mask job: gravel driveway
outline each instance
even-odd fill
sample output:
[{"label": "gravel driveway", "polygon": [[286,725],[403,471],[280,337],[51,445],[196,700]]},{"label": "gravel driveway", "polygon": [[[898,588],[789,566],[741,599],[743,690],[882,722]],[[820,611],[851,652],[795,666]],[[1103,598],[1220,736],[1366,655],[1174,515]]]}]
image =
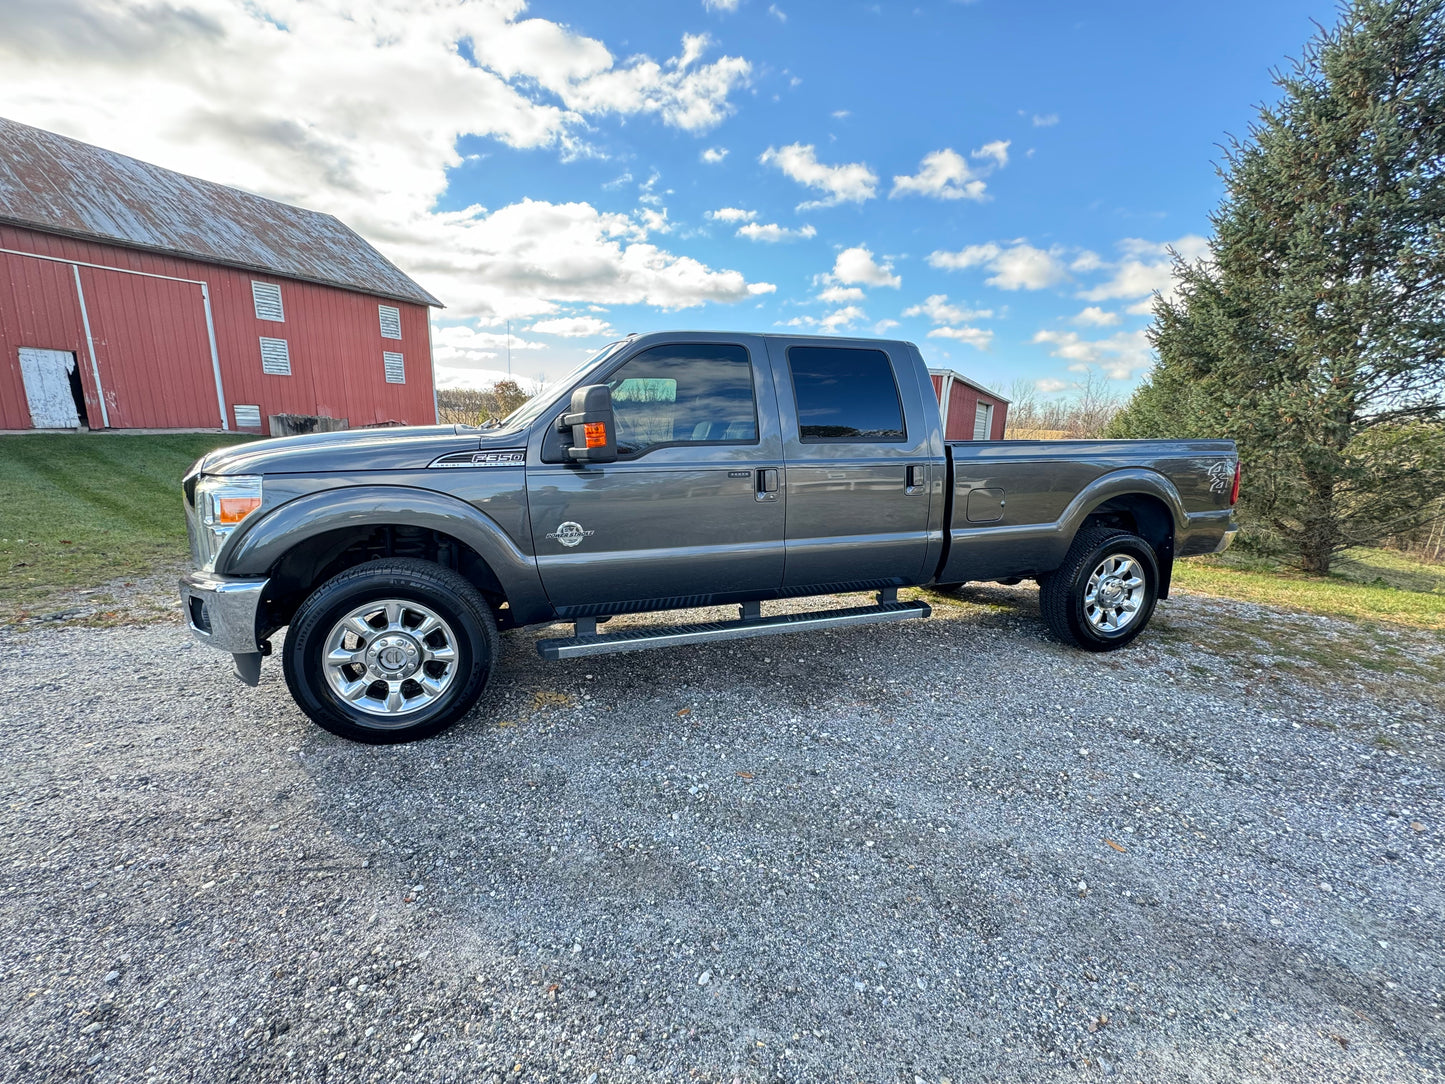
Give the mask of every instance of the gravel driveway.
[{"label": "gravel driveway", "polygon": [[[0,632],[0,840],[0,1080],[7,1081],[904,1081],[1414,1081],[1445,1076],[1440,686],[1330,663],[1342,623],[1272,616],[1242,604],[1180,596],[1136,645],[1116,655],[1085,656],[1046,639],[1032,589],[967,589],[931,621],[551,664],[536,659],[533,632],[507,634],[505,666],[477,715],[435,740],[394,749],[349,745],[310,725],[291,704],[275,663],[247,690],[174,622],[111,628],[40,627]],[[1445,653],[1440,636],[1361,631],[1360,646],[1429,668]],[[1302,661],[1280,645],[1312,645]]]}]

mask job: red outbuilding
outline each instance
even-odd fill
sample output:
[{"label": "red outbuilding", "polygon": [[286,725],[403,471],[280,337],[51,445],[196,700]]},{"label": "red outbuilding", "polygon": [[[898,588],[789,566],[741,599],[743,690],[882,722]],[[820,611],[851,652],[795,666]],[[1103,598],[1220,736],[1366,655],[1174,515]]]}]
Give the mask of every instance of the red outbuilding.
[{"label": "red outbuilding", "polygon": [[0,428],[204,428],[267,431],[267,418],[281,413],[343,419],[352,427],[383,423],[430,423],[436,420],[428,307],[441,304],[336,218],[191,177],[0,117]]},{"label": "red outbuilding", "polygon": [[944,422],[945,440],[1003,440],[1005,432],[1009,400],[990,391],[953,370],[943,369],[929,369]]}]

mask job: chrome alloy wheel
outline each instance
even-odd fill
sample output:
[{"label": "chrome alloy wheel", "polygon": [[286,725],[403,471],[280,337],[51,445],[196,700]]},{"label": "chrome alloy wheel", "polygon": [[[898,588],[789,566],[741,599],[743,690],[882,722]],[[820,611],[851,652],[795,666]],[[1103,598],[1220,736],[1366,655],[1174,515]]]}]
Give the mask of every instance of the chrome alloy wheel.
[{"label": "chrome alloy wheel", "polygon": [[455,633],[447,622],[426,606],[410,600],[385,599],[368,603],[351,611],[335,624],[325,640],[324,671],[329,686],[340,698],[365,713],[385,719],[411,715],[442,696],[457,676],[458,662]]},{"label": "chrome alloy wheel", "polygon": [[1095,567],[1088,580],[1083,600],[1084,614],[1090,625],[1101,632],[1112,633],[1121,631],[1134,621],[1145,599],[1144,570],[1136,559],[1126,554],[1113,554],[1106,557]]}]

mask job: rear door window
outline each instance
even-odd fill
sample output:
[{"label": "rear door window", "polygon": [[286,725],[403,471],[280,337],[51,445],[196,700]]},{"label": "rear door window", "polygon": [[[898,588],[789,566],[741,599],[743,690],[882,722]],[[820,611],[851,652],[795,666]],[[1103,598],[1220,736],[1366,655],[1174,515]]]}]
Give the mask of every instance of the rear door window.
[{"label": "rear door window", "polygon": [[802,443],[854,442],[898,442],[906,439],[902,408],[895,375],[886,353],[880,350],[834,347],[792,346],[787,351]]}]

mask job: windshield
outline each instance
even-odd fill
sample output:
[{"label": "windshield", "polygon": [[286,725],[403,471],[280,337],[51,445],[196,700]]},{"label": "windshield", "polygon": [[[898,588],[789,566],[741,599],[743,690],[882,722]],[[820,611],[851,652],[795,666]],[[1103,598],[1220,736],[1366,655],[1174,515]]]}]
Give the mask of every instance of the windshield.
[{"label": "windshield", "polygon": [[556,380],[548,382],[539,392],[498,424],[497,429],[514,429],[526,427],[536,420],[551,403],[557,394],[577,381],[583,374],[603,362],[629,341],[620,340],[609,344],[600,351]]}]

